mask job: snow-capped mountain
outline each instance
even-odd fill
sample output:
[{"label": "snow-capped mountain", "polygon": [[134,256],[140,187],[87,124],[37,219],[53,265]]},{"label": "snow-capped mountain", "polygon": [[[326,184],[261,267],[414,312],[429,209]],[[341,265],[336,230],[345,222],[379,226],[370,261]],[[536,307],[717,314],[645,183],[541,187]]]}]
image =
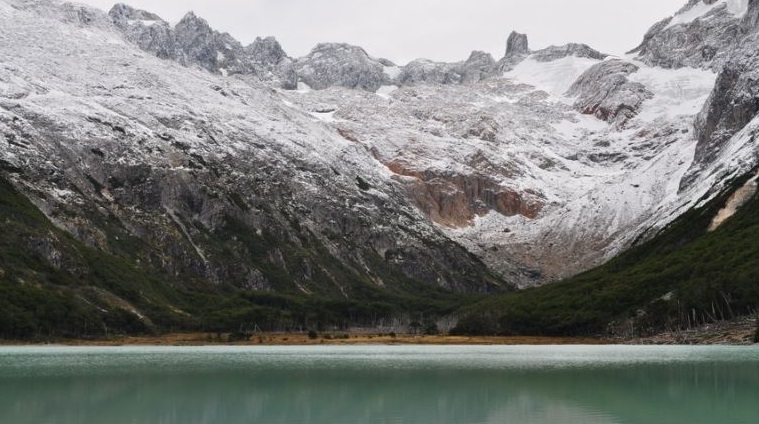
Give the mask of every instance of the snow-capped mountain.
[{"label": "snow-capped mountain", "polygon": [[[286,105],[282,96],[250,75],[226,76],[209,73],[200,62],[195,70],[157,57],[134,46],[106,13],[82,6],[46,1],[1,1],[0,6],[0,135],[0,163],[4,172],[51,220],[86,244],[108,252],[126,254],[139,265],[160,271],[185,282],[198,281],[261,290],[298,290],[305,293],[335,293],[350,297],[352,287],[361,282],[379,287],[394,287],[410,281],[461,291],[490,291],[500,284],[476,258],[451,241],[408,203],[400,186],[393,181],[387,168],[367,155],[365,148],[340,136],[333,128],[315,123],[312,116]],[[32,243],[38,253],[61,267],[68,261],[61,247],[64,241],[52,237]],[[181,58],[199,57],[182,53]]]},{"label": "snow-capped mountain", "polygon": [[[505,285],[490,274],[491,270],[513,285],[527,286],[564,278],[603,262],[717,192],[732,178],[757,165],[753,119],[759,109],[754,96],[758,0],[692,0],[672,17],[655,25],[628,57],[611,57],[579,43],[531,51],[527,35],[511,33],[502,59],[477,51],[461,63],[437,63],[420,59],[401,67],[348,44],[319,44],[304,58],[289,58],[276,40],[267,37],[246,47],[191,13],[173,27],[155,14],[118,4],[108,13],[79,5],[43,0],[0,0],[0,168],[56,224],[91,246],[116,252],[126,236],[142,243],[137,259],[170,274],[257,289],[280,289],[275,280],[290,281],[304,294],[329,289],[350,297],[350,279],[364,279],[378,286],[392,286],[394,278],[461,291],[489,291]],[[253,252],[240,232],[256,239],[262,250]],[[55,241],[50,241],[43,254],[55,257]]]}]

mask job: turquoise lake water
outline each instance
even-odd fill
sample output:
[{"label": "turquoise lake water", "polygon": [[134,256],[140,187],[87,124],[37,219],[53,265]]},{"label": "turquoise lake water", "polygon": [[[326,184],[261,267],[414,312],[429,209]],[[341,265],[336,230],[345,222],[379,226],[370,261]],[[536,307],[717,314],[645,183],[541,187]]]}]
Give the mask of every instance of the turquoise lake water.
[{"label": "turquoise lake water", "polygon": [[381,423],[386,424],[481,424],[490,423],[543,424],[579,423],[586,424],[655,424],[660,423],[759,424],[759,347],[519,346],[318,346],[314,347],[127,347],[109,348],[35,347],[0,347],[0,424],[190,424],[194,423],[317,424]]}]

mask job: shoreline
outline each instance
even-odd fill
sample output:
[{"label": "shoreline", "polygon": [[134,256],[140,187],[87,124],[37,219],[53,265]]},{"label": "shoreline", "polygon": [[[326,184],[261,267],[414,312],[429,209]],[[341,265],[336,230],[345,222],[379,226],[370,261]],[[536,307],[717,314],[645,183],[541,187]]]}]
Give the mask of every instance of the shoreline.
[{"label": "shoreline", "polygon": [[346,345],[468,345],[472,346],[485,345],[541,345],[545,346],[560,345],[716,345],[749,346],[754,344],[753,335],[743,331],[717,335],[712,334],[686,335],[682,333],[665,333],[654,336],[628,339],[623,338],[518,336],[462,336],[440,335],[409,335],[323,334],[311,339],[307,333],[261,333],[252,335],[249,340],[229,341],[229,334],[195,333],[175,333],[160,335],[130,336],[118,336],[100,339],[56,339],[32,341],[0,340],[0,346],[44,346],[48,345],[94,347],[145,346],[292,346]]},{"label": "shoreline", "polygon": [[0,346],[38,346],[51,345],[74,346],[278,346],[347,345],[562,345],[733,345],[738,346],[753,345],[757,322],[757,317],[746,317],[738,320],[717,322],[688,330],[666,332],[644,337],[559,337],[537,336],[464,336],[446,335],[349,333],[345,332],[327,332],[309,335],[305,332],[292,332],[252,333],[247,340],[235,340],[235,334],[198,332],[172,333],[148,335],[120,335],[103,338],[81,339],[13,340],[0,340]]},{"label": "shoreline", "polygon": [[567,337],[542,337],[520,336],[509,337],[493,336],[410,335],[401,334],[397,335],[346,334],[342,333],[320,335],[311,339],[307,333],[262,333],[252,335],[249,340],[235,341],[228,341],[229,333],[223,333],[219,335],[211,333],[172,333],[163,335],[135,336],[120,336],[104,339],[52,339],[48,341],[18,341],[6,340],[0,341],[0,346],[41,346],[48,345],[104,347],[115,346],[305,346],[328,345],[599,345],[612,343],[612,341],[599,338]]}]

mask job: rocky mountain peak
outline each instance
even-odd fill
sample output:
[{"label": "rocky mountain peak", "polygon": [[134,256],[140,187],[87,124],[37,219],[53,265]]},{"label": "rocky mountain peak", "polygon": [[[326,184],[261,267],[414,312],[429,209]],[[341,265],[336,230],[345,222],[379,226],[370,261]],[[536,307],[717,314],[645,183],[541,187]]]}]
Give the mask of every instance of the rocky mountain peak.
[{"label": "rocky mountain peak", "polygon": [[124,25],[128,25],[130,21],[134,21],[138,20],[143,21],[154,21],[165,22],[161,17],[153,13],[144,10],[138,9],[123,3],[117,3],[111,9],[109,13],[115,24],[120,27]]},{"label": "rocky mountain peak", "polygon": [[115,26],[123,32],[127,40],[137,45],[143,50],[150,52],[161,58],[176,60],[177,56],[176,44],[174,34],[169,24],[157,15],[143,10],[136,9],[130,6],[123,4],[117,4],[108,12]]},{"label": "rocky mountain peak", "polygon": [[246,50],[251,56],[254,61],[264,63],[278,63],[288,58],[286,53],[279,42],[272,36],[264,38],[258,36],[253,43],[245,47]]},{"label": "rocky mountain peak", "polygon": [[475,83],[494,75],[496,71],[496,62],[492,55],[488,53],[480,51],[473,51],[470,56],[461,67],[461,83]]},{"label": "rocky mountain peak", "polygon": [[38,16],[81,27],[99,28],[105,30],[111,29],[113,25],[109,16],[101,10],[87,5],[70,2],[45,0],[4,0],[4,2],[10,5],[13,9],[23,11],[34,13]]},{"label": "rocky mountain peak", "polygon": [[297,60],[295,64],[295,69],[301,80],[314,89],[323,89],[333,86],[338,86],[361,89],[369,91],[375,91],[383,85],[391,83],[389,76],[385,74],[383,64],[377,59],[370,56],[363,48],[344,43],[320,43],[306,56]]},{"label": "rocky mountain peak", "polygon": [[210,28],[206,20],[197,16],[193,11],[188,11],[183,17],[178,24],[182,24],[186,25],[192,23],[197,25],[206,27]]},{"label": "rocky mountain peak", "polygon": [[273,81],[278,82],[281,87],[285,89],[297,89],[298,77],[294,68],[293,61],[286,53],[279,42],[273,37],[267,37],[265,38],[257,37],[253,43],[245,47],[245,53],[254,70],[255,74],[264,81]]},{"label": "rocky mountain peak", "polygon": [[227,58],[225,55],[217,50],[217,34],[205,20],[196,16],[193,12],[188,12],[174,28],[174,35],[179,55],[179,61],[185,65],[196,64],[212,72],[219,72],[221,66],[220,62]]},{"label": "rocky mountain peak", "polygon": [[731,54],[747,31],[747,27],[753,26],[756,20],[751,18],[757,7],[755,1],[739,0],[691,0],[674,15],[655,24],[646,34],[641,45],[631,52],[638,54],[640,60],[652,66],[658,66],[666,68],[675,68],[689,67],[710,69],[718,72],[728,60]]},{"label": "rocky mountain peak", "polygon": [[505,55],[507,57],[511,57],[523,55],[528,55],[530,52],[529,48],[529,44],[527,35],[512,31],[507,40],[507,45]]},{"label": "rocky mountain peak", "polygon": [[174,29],[180,42],[188,46],[194,43],[202,43],[213,37],[214,32],[206,20],[203,19],[196,16],[194,12],[190,11],[183,16],[183,17],[175,27]]}]

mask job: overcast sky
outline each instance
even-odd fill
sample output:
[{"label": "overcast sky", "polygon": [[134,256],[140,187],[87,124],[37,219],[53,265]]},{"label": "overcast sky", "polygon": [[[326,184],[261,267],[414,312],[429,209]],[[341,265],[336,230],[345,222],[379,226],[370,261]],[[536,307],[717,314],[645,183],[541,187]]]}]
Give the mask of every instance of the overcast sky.
[{"label": "overcast sky", "polygon": [[[171,23],[177,23],[189,9],[204,18],[217,30],[230,33],[244,44],[250,43],[258,36],[275,36],[291,57],[305,56],[317,42],[345,42],[362,46],[373,56],[389,58],[400,65],[419,57],[442,61],[465,60],[473,49],[491,52],[496,59],[503,57],[507,35],[513,30],[528,34],[531,49],[574,42],[586,43],[603,52],[618,55],[637,46],[650,25],[677,12],[688,0],[373,0],[132,0],[127,3],[135,7],[155,12]],[[77,0],[108,11],[115,2],[111,0]]]}]

